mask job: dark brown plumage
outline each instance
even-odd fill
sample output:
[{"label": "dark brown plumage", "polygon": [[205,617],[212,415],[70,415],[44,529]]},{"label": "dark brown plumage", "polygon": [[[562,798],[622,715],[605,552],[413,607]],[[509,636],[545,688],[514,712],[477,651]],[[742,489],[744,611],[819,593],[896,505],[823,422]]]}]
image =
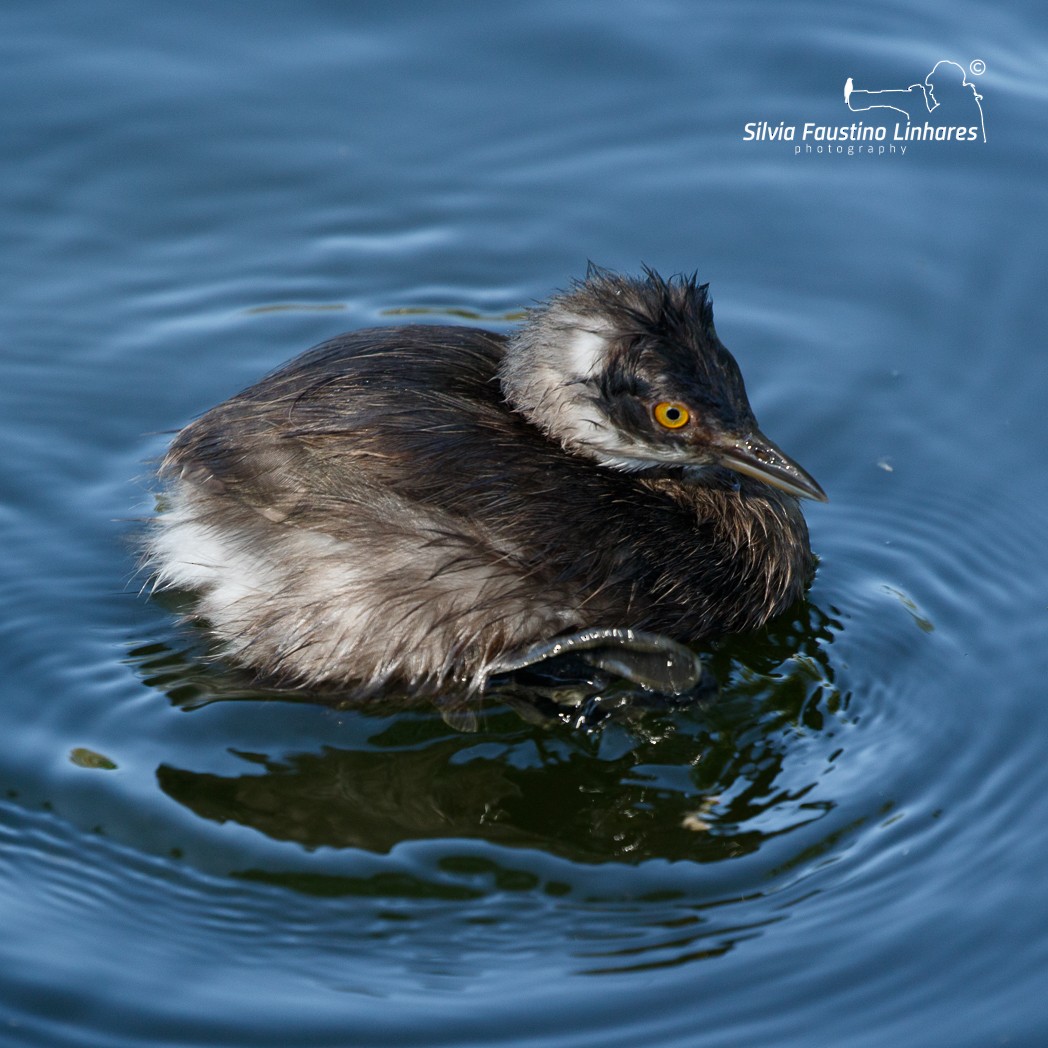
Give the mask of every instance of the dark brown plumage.
[{"label": "dark brown plumage", "polygon": [[592,269],[586,281],[538,308],[510,339],[479,329],[433,325],[355,331],[322,344],[203,416],[178,434],[161,469],[168,506],[154,527],[150,552],[159,585],[197,590],[201,610],[233,659],[285,684],[335,683],[364,695],[393,682],[428,691],[455,685],[478,689],[501,663],[538,642],[591,627],[643,629],[684,641],[755,628],[799,598],[813,569],[807,530],[795,496],[825,498],[817,483],[758,432],[737,365],[716,335],[705,287],[683,278],[667,282],[650,271],[639,281]]}]

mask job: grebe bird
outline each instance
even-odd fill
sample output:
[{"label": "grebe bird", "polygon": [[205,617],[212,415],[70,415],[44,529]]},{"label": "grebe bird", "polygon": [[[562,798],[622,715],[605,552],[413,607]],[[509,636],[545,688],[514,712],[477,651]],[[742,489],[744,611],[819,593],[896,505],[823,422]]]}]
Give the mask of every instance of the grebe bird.
[{"label": "grebe bird", "polygon": [[491,677],[575,649],[637,681],[676,692],[695,682],[698,665],[681,643],[756,628],[800,598],[814,567],[799,498],[826,499],[817,482],[759,431],[738,366],[715,332],[707,287],[690,278],[626,277],[592,266],[585,279],[536,308],[510,337],[470,327],[419,325],[358,330],[325,342],[203,415],[178,433],[160,469],[164,491],[147,550],[157,586],[194,591],[198,608],[229,658],[280,686],[335,686],[359,698],[396,686],[419,692],[480,691]]}]

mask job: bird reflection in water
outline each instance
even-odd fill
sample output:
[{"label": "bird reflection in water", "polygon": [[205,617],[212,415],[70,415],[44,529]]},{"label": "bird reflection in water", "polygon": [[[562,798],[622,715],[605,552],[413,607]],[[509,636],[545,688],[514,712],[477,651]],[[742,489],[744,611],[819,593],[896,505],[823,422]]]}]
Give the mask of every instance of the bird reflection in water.
[{"label": "bird reflection in water", "polygon": [[[755,852],[769,836],[790,832],[820,818],[825,809],[805,799],[810,783],[782,785],[784,767],[798,732],[814,738],[846,712],[849,697],[836,682],[830,646],[842,623],[807,602],[756,636],[728,642],[709,656],[725,687],[717,700],[646,712],[629,720],[609,718],[596,733],[555,731],[522,718],[495,695],[473,735],[450,730],[436,710],[405,709],[409,701],[392,696],[335,715],[375,729],[354,749],[328,745],[311,752],[241,752],[242,774],[196,769],[165,762],[156,771],[162,791],[204,819],[246,825],[277,841],[292,841],[306,848],[358,848],[382,854],[410,839],[469,838],[533,848],[582,862],[639,861],[656,858],[713,862]],[[131,654],[143,678],[182,707],[197,708],[224,698],[261,700],[234,672],[153,643]]]}]

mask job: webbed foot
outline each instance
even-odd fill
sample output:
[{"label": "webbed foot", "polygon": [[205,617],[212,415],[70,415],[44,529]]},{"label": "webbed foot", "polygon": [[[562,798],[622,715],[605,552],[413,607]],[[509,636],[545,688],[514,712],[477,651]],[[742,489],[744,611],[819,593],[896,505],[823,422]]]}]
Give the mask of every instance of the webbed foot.
[{"label": "webbed foot", "polygon": [[491,675],[507,674],[539,666],[554,671],[558,662],[568,664],[581,662],[589,666],[617,676],[651,691],[670,696],[682,695],[696,688],[704,676],[701,660],[688,647],[660,634],[621,628],[593,628],[539,642],[502,658],[492,668]]}]

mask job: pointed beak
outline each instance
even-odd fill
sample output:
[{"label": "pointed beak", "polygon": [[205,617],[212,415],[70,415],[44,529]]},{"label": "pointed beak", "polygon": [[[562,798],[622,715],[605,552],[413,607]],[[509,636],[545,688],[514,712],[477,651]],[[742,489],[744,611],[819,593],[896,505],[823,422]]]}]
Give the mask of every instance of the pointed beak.
[{"label": "pointed beak", "polygon": [[824,502],[829,498],[813,477],[758,430],[754,429],[742,438],[726,438],[718,442],[718,459],[720,464],[739,473],[749,476],[786,492],[798,498],[807,498]]}]

